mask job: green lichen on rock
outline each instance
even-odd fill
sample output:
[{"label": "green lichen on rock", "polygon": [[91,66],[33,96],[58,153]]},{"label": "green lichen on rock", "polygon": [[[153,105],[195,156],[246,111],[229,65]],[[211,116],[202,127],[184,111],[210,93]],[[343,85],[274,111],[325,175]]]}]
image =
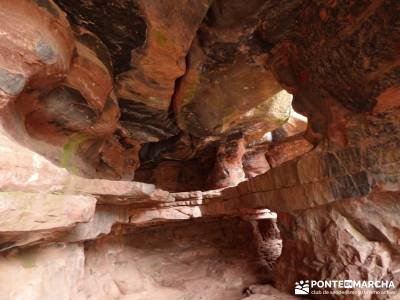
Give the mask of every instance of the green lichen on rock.
[{"label": "green lichen on rock", "polygon": [[155,37],[157,41],[157,43],[161,46],[165,46],[167,43],[168,39],[165,34],[161,31],[157,30],[155,30]]},{"label": "green lichen on rock", "polygon": [[25,251],[18,253],[18,258],[20,259],[21,265],[25,268],[32,268],[36,267],[36,253],[32,250],[25,250]]},{"label": "green lichen on rock", "polygon": [[67,143],[65,144],[63,148],[62,167],[66,169],[70,172],[75,174],[78,170],[76,166],[74,166],[72,161],[78,152],[81,144],[88,140],[90,136],[82,134],[77,134],[79,135],[75,135],[71,136]]}]

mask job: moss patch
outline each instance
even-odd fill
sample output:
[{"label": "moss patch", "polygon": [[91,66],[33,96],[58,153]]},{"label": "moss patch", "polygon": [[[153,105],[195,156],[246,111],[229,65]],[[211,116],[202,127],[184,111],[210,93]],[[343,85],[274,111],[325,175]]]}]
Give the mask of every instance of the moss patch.
[{"label": "moss patch", "polygon": [[165,46],[167,44],[168,40],[167,36],[162,31],[156,30],[155,30],[155,38],[157,42],[160,46]]},{"label": "moss patch", "polygon": [[84,142],[89,139],[89,135],[73,135],[69,140],[64,146],[63,148],[62,167],[66,169],[70,172],[75,174],[78,170],[76,166],[73,165],[72,160],[74,156],[78,153],[80,145]]},{"label": "moss patch", "polygon": [[25,268],[32,268],[36,267],[36,253],[32,250],[25,250],[24,252],[20,252],[18,255],[19,260],[20,258],[21,265]]}]

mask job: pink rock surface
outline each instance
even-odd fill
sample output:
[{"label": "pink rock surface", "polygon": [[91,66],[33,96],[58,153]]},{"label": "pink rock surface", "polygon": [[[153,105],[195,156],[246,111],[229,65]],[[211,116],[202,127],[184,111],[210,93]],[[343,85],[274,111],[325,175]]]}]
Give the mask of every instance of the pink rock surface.
[{"label": "pink rock surface", "polygon": [[[154,0],[69,1],[65,0],[0,0],[0,299],[152,299],[241,299],[243,289],[251,284],[273,282],[278,289],[292,294],[295,281],[306,279],[393,280],[397,293],[400,286],[399,236],[400,146],[399,0],[368,1]],[[250,299],[293,299],[268,285],[246,288]],[[359,297],[312,295],[313,299],[386,299],[383,295],[364,295]],[[140,166],[139,177],[150,184],[131,181]]]},{"label": "pink rock surface", "polygon": [[61,243],[50,245],[46,247],[30,249],[23,249],[0,256],[0,288],[2,292],[0,297],[3,299],[41,299],[45,300],[58,299],[66,300],[75,299],[87,299],[80,295],[80,291],[84,274],[84,262],[85,260],[83,246],[75,244],[65,244]]}]

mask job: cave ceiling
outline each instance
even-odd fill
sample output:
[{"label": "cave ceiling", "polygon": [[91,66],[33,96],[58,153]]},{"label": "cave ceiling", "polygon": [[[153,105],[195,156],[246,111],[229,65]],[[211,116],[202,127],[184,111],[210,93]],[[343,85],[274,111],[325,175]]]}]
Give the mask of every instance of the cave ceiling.
[{"label": "cave ceiling", "polygon": [[[218,148],[233,136],[240,136],[248,149],[265,142],[266,134],[280,129],[291,117],[293,108],[308,117],[310,122],[306,137],[315,145],[329,130],[329,122],[336,117],[332,111],[335,106],[346,112],[372,111],[385,93],[395,92],[400,80],[400,63],[396,55],[400,48],[400,3],[395,0],[326,1],[272,0],[109,0],[36,0],[31,3],[32,14],[20,24],[42,29],[40,33],[35,28],[21,30],[32,47],[24,54],[27,61],[13,65],[12,61],[0,61],[0,87],[2,98],[15,100],[17,109],[29,134],[34,138],[69,149],[78,148],[79,155],[91,164],[97,177],[132,178],[135,170],[157,165],[167,161],[200,162],[207,170],[218,158]],[[4,4],[0,11],[3,15],[12,10],[22,14],[1,19],[3,28],[12,27],[13,17],[23,19],[22,1]],[[22,46],[1,37],[0,45],[4,54]]]}]

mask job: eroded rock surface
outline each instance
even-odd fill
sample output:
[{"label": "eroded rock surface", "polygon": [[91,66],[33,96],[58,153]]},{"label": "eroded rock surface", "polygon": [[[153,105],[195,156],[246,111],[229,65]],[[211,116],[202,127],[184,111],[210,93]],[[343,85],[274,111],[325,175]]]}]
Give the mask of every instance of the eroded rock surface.
[{"label": "eroded rock surface", "polygon": [[42,239],[46,240],[46,235],[56,234],[63,231],[67,231],[78,223],[87,222],[91,219],[94,214],[96,201],[93,197],[40,194],[4,192],[0,194],[1,209],[0,212],[1,219],[0,228],[1,235],[5,238],[2,242],[1,250],[5,250],[9,248],[24,244],[28,244]]},{"label": "eroded rock surface", "polygon": [[[400,93],[399,50],[400,44],[399,1],[350,1],[172,0],[4,1],[0,5],[0,275],[1,298],[9,299],[241,299],[244,287],[250,299],[287,299],[291,297],[268,286],[251,285],[269,282],[282,291],[292,293],[296,281],[306,279],[394,280],[396,292],[400,285],[398,253],[398,226]],[[382,295],[365,295],[354,299],[385,299]],[[344,299],[337,295],[329,295],[333,299]]]},{"label": "eroded rock surface", "polygon": [[21,249],[0,257],[0,285],[2,292],[1,299],[61,299],[65,300],[76,299],[86,299],[79,294],[82,287],[82,281],[84,277],[84,261],[85,259],[83,246],[76,244],[69,245],[61,243],[59,244],[53,244],[46,247],[41,247],[30,249]]},{"label": "eroded rock surface", "polygon": [[[366,197],[347,199],[328,205],[293,213],[283,214],[279,216],[285,249],[277,267],[276,279],[277,287],[288,292],[296,280],[302,280],[299,278],[317,278],[321,280],[333,278],[340,280],[392,280],[397,288],[400,281],[397,270],[399,262],[397,255],[398,241],[397,237],[398,225],[395,216],[398,212],[398,192],[375,192]],[[376,299],[386,299],[386,295],[376,296]],[[323,295],[314,297],[318,299],[325,299]],[[359,299],[371,299],[366,296]]]},{"label": "eroded rock surface", "polygon": [[123,227],[119,229],[117,236],[103,238],[85,245],[57,243],[42,247],[17,250],[0,256],[1,284],[4,299],[18,299],[18,297],[33,299],[153,299],[184,299],[241,299],[243,289],[251,283],[257,281],[261,275],[257,266],[251,239],[251,226],[246,222],[235,219],[228,219],[179,224],[172,224],[162,229],[158,227],[137,229]]},{"label": "eroded rock surface", "polygon": [[175,299],[185,298],[190,299],[240,299],[242,290],[249,282],[256,280],[258,275],[256,266],[253,260],[253,255],[245,255],[253,252],[247,246],[252,242],[248,238],[250,227],[243,222],[234,219],[225,221],[199,222],[183,225],[173,225],[161,228],[157,227],[133,231],[127,236],[101,240],[89,245],[86,255],[85,284],[88,299],[109,299],[114,297],[128,299]]}]

